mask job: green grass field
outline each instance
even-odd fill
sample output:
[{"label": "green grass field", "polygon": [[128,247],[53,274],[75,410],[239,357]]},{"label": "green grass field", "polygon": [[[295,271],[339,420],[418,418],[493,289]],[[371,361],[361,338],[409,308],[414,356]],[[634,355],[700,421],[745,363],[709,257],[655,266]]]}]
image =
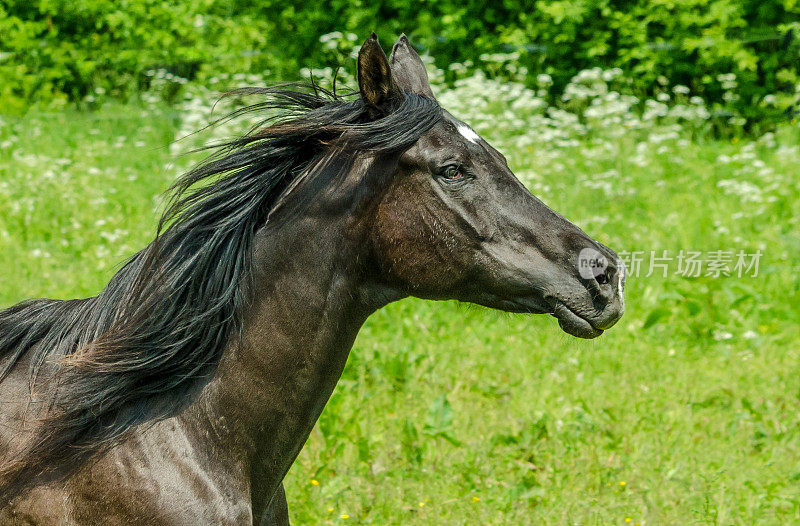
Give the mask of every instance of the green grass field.
[{"label": "green grass field", "polygon": [[[464,305],[407,300],[391,305],[372,316],[360,334],[341,382],[286,481],[290,512],[295,524],[787,524],[800,522],[800,223],[800,133],[788,124],[765,138],[720,141],[672,126],[601,132],[598,126],[570,141],[525,140],[538,131],[513,122],[487,102],[472,124],[509,157],[510,164],[540,198],[616,251],[645,251],[641,272],[627,281],[627,313],[617,326],[598,339],[585,342],[563,334],[552,317],[509,315]],[[0,119],[0,306],[37,296],[65,298],[96,294],[123,260],[152,239],[160,202],[157,196],[192,158],[175,159],[170,144],[184,125],[180,112],[156,107],[112,106],[94,113],[42,112]],[[675,256],[681,251],[762,251],[757,275],[681,277],[673,260],[665,278],[659,270],[647,277],[650,250]],[[462,104],[474,104],[464,90]]]}]

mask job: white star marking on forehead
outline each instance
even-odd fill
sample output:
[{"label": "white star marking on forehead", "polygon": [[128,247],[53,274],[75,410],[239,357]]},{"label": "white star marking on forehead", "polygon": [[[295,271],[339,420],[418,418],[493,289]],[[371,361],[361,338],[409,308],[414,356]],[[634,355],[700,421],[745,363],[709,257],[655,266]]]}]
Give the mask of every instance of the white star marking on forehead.
[{"label": "white star marking on forehead", "polygon": [[462,123],[456,125],[457,131],[468,140],[473,143],[477,144],[480,139],[479,135],[467,125]]}]

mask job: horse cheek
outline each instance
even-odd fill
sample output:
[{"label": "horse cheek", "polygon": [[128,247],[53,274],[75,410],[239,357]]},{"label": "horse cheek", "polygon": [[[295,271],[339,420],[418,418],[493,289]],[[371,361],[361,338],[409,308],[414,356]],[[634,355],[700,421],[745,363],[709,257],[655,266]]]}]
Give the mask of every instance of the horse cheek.
[{"label": "horse cheek", "polygon": [[437,299],[452,297],[452,291],[462,273],[456,240],[445,226],[430,212],[406,206],[392,206],[392,202],[383,204],[379,207],[373,232],[373,244],[381,275],[388,280],[390,285],[405,293],[419,297]]}]

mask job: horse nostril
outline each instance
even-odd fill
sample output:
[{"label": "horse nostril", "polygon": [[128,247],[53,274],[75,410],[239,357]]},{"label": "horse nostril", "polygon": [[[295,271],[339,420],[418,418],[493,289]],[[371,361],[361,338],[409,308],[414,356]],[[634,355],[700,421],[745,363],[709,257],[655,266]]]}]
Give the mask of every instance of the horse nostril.
[{"label": "horse nostril", "polygon": [[613,282],[616,276],[617,271],[615,267],[611,265],[608,265],[599,272],[594,275],[595,281],[601,286],[607,285]]}]

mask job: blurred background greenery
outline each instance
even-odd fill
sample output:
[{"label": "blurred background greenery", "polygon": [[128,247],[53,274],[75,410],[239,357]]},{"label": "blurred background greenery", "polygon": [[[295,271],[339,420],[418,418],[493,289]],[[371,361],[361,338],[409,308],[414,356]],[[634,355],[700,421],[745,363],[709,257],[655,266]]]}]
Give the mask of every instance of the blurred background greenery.
[{"label": "blurred background greenery", "polygon": [[[437,99],[506,155],[511,168],[532,192],[605,245],[645,259],[627,281],[625,317],[602,337],[588,342],[565,336],[550,316],[506,315],[476,307],[408,299],[376,312],[362,329],[341,380],[286,482],[291,514],[296,524],[800,524],[800,159],[798,30],[800,3],[793,1],[678,0],[517,2],[406,2],[310,1],[293,5],[268,1],[0,0],[0,307],[38,296],[69,298],[97,294],[124,260],[153,238],[164,189],[202,156],[181,154],[212,141],[243,133],[263,115],[198,130],[244,101],[232,98],[213,107],[221,92],[236,87],[313,77],[329,87],[338,67],[338,86],[354,88],[353,54],[372,29],[377,30],[386,49],[404,31],[426,59]],[[675,258],[684,251],[735,253],[761,254],[757,272],[739,276],[732,260],[719,272],[680,273]],[[671,258],[666,269],[649,266],[666,251]]]},{"label": "blurred background greenery", "polygon": [[[268,73],[275,79],[295,78],[301,67],[335,66],[342,58],[333,45],[320,46],[319,36],[334,32],[351,33],[362,38],[373,30],[385,36],[404,32],[452,78],[458,73],[447,69],[454,62],[498,76],[511,76],[530,85],[539,73],[553,78],[552,96],[558,97],[575,72],[592,67],[621,68],[630,81],[625,90],[636,96],[653,96],[672,83],[687,86],[722,116],[740,115],[749,120],[779,116],[797,102],[800,3],[795,0],[602,0],[541,2],[506,0],[496,2],[436,0],[412,1],[312,0],[296,2],[237,0],[190,0],[170,3],[159,0],[3,0],[0,4],[0,95],[6,109],[20,111],[33,102],[92,102],[108,97],[126,100],[149,87],[149,70],[163,69],[179,77],[202,82],[221,73]],[[506,54],[513,54],[513,71],[502,65]],[[733,94],[725,79],[733,73],[737,86]]]}]

